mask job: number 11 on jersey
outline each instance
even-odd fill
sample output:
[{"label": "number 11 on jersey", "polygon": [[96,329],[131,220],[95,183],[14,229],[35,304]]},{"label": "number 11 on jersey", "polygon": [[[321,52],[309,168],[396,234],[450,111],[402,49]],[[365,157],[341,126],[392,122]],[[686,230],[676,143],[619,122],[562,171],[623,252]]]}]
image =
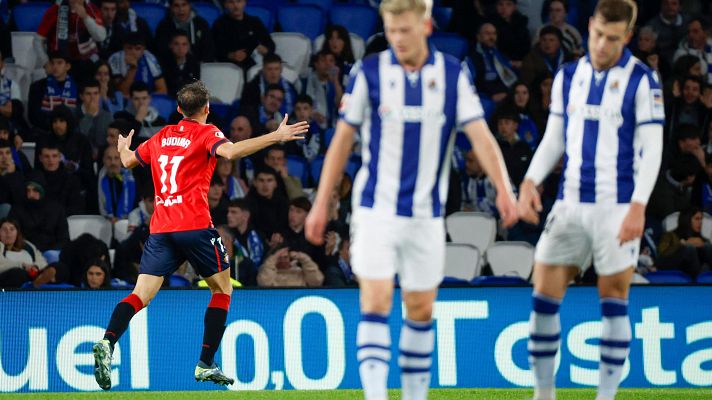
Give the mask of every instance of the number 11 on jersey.
[{"label": "number 11 on jersey", "polygon": [[165,193],[168,189],[166,185],[166,180],[168,173],[166,167],[170,164],[172,165],[170,173],[170,194],[175,194],[178,190],[178,186],[176,182],[176,177],[179,166],[181,162],[184,158],[184,156],[176,156],[170,157],[166,155],[160,155],[158,159],[162,173],[160,178],[161,184],[161,193]]}]

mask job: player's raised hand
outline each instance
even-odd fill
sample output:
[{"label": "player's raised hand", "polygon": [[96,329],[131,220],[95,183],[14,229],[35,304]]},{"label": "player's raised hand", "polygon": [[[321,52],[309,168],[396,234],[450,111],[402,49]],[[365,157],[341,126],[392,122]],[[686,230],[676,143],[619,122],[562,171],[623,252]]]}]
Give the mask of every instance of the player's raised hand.
[{"label": "player's raised hand", "polygon": [[316,201],[308,215],[305,222],[305,236],[308,241],[315,245],[319,245],[323,244],[325,236],[324,233],[328,220],[328,209],[326,204],[321,204]]},{"label": "player's raised hand", "polygon": [[132,128],[131,130],[126,137],[120,134],[118,136],[117,148],[120,154],[122,149],[127,148],[125,149],[129,149],[131,145],[133,134],[134,136],[134,131]]},{"label": "player's raised hand", "polygon": [[513,226],[519,219],[518,211],[516,204],[516,200],[512,193],[497,193],[496,204],[499,212],[502,219],[502,223],[505,228]]},{"label": "player's raised hand", "polygon": [[519,215],[522,220],[528,223],[535,225],[539,224],[539,214],[542,210],[541,198],[535,184],[530,179],[525,179],[520,186],[518,208]]},{"label": "player's raised hand", "polygon": [[621,245],[625,243],[636,239],[642,236],[645,223],[645,206],[636,202],[632,202],[628,211],[623,221],[618,235],[618,239]]},{"label": "player's raised hand", "polygon": [[288,114],[285,114],[283,121],[280,124],[278,128],[274,133],[279,137],[279,141],[282,142],[304,139],[304,134],[308,132],[309,125],[306,121],[298,122],[294,124],[290,125],[287,124],[288,118]]}]

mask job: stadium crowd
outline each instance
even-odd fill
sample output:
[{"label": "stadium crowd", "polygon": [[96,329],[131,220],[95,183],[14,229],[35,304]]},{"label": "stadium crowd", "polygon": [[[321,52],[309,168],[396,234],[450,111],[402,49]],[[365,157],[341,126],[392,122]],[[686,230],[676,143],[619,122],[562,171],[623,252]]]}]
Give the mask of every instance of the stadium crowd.
[{"label": "stadium crowd", "polygon": [[[315,246],[305,240],[304,227],[323,159],[337,121],[340,99],[348,83],[348,71],[359,58],[354,41],[365,45],[365,55],[386,49],[383,32],[355,39],[343,25],[326,25],[320,46],[314,46],[308,70],[296,75],[277,50],[271,34],[285,29],[246,12],[247,5],[274,19],[281,1],[213,0],[219,16],[209,23],[189,0],[154,1],[166,11],[153,25],[126,0],[61,0],[48,6],[36,30],[47,56],[24,94],[14,65],[11,32],[19,31],[15,12],[24,2],[8,2],[0,26],[0,287],[76,286],[85,288],[124,287],[134,284],[156,197],[148,168],[123,169],[116,147],[117,137],[134,129],[139,143],[182,117],[175,110],[174,95],[184,84],[200,78],[201,63],[222,62],[238,65],[245,83],[238,101],[228,105],[213,101],[210,119],[234,142],[273,131],[287,112],[293,121],[309,121],[311,130],[304,141],[273,147],[234,163],[220,158],[207,195],[213,219],[229,255],[235,279],[245,286],[356,286],[349,262],[349,224],[352,180],[361,162],[358,140],[340,184],[333,192],[325,245]],[[665,106],[666,119],[663,167],[648,207],[640,270],[679,269],[693,277],[712,266],[712,245],[701,229],[704,213],[712,213],[712,29],[712,5],[705,1],[638,1],[641,15],[630,50],[657,73],[665,89],[662,98],[650,99]],[[553,75],[562,64],[585,55],[588,17],[596,1],[435,0],[435,29],[441,40],[432,43],[468,63],[489,122],[501,148],[514,188],[519,185],[546,128]],[[478,211],[497,217],[494,191],[463,134],[458,134],[453,154],[447,212]],[[70,240],[67,216],[99,215],[115,225],[127,219],[126,239],[105,242],[86,233]],[[526,241],[535,244],[543,227],[520,223],[509,230],[498,230],[499,239]],[[561,164],[541,187],[545,215],[557,197]],[[197,282],[198,278],[187,264],[166,285]],[[679,215],[675,229],[663,229],[669,215]],[[299,2],[328,6],[333,2]],[[34,143],[34,153],[27,152],[27,143]],[[374,6],[366,0],[349,2]]]}]

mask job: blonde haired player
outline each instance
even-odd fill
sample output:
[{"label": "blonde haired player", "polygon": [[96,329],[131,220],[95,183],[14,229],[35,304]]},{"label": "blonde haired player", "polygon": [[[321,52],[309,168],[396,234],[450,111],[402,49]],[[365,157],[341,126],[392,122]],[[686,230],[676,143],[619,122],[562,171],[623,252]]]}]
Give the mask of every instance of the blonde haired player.
[{"label": "blonde haired player", "polygon": [[637,12],[636,4],[631,0],[600,0],[589,23],[589,54],[578,61],[564,65],[554,78],[550,115],[543,140],[534,157],[520,189],[519,209],[522,219],[537,224],[541,204],[537,187],[563,155],[564,165],[558,198],[549,215],[535,254],[533,308],[530,318],[530,336],[528,345],[531,368],[535,376],[535,400],[554,400],[554,359],[560,344],[559,306],[570,281],[593,260],[597,273],[602,316],[598,400],[614,400],[632,339],[627,307],[628,294],[634,267],[637,263],[640,239],[643,231],[645,207],[656,180],[661,160],[664,111],[662,94],[656,74],[624,48],[631,38]]},{"label": "blonde haired player", "polygon": [[391,351],[391,337],[387,320],[392,304],[394,276],[397,272],[407,313],[400,335],[398,364],[401,368],[402,398],[415,400],[427,398],[433,349],[432,308],[443,275],[445,244],[443,216],[448,184],[450,154],[456,127],[461,127],[470,139],[481,163],[497,188],[497,204],[505,225],[511,225],[517,221],[516,206],[500,151],[483,118],[483,112],[469,75],[457,60],[428,47],[427,40],[432,31],[431,2],[422,0],[383,0],[380,9],[390,49],[366,58],[352,69],[349,85],[343,99],[335,135],[326,157],[316,200],[306,222],[306,235],[314,244],[323,242],[329,197],[351,151],[355,132],[361,130],[363,164],[355,179],[353,189],[352,245],[351,249],[353,268],[359,280],[362,317],[357,332],[359,370],[366,400],[387,400],[387,381]]}]

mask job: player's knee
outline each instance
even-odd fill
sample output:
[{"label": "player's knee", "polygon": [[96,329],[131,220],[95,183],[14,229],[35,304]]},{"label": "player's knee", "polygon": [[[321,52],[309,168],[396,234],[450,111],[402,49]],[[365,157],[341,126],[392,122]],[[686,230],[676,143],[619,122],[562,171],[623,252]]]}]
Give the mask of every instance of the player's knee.
[{"label": "player's knee", "polygon": [[432,317],[433,307],[433,303],[428,299],[412,299],[406,304],[407,312],[407,318],[411,320],[418,321],[429,321]]},{"label": "player's knee", "polygon": [[361,308],[362,312],[367,313],[373,313],[377,314],[386,315],[390,314],[391,309],[392,299],[390,296],[384,294],[378,295],[370,296],[366,298],[362,297],[361,302]]}]

